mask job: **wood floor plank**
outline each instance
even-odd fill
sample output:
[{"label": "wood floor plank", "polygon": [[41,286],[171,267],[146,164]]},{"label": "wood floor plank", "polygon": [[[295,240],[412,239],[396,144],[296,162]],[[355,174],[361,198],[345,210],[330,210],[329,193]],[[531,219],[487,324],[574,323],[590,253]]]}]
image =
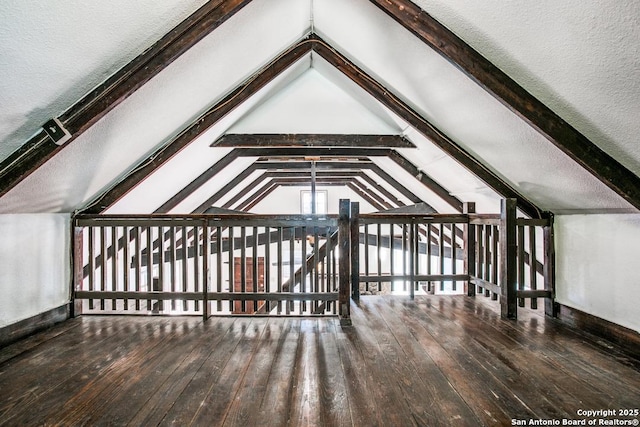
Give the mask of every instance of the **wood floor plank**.
[{"label": "wood floor plank", "polygon": [[263,334],[259,337],[240,386],[232,399],[225,418],[222,424],[229,426],[238,426],[257,425],[270,421],[269,414],[264,414],[266,418],[260,418],[256,416],[259,412],[259,402],[262,402],[269,387],[270,372],[278,352],[282,347],[281,337],[289,331],[291,319],[268,321]]},{"label": "wood floor plank", "polygon": [[393,371],[393,364],[398,360],[390,362],[384,356],[384,349],[380,345],[377,339],[379,331],[371,325],[374,314],[367,303],[359,306],[352,305],[352,317],[358,333],[353,337],[355,345],[361,348],[367,370],[373,379],[373,388],[368,389],[368,394],[375,403],[382,406],[379,414],[382,425],[417,425],[405,398],[403,389],[397,381],[397,377]]},{"label": "wood floor plank", "polygon": [[[236,350],[246,333],[252,329],[253,318],[238,318],[229,330],[224,339],[218,346],[210,347],[210,353],[194,375],[191,380],[161,421],[158,425],[175,425],[182,426],[191,425],[201,409],[209,404],[208,399],[212,389],[216,387],[221,375],[231,358],[236,354]],[[211,403],[226,407],[228,403],[228,396],[222,396],[221,401]]]},{"label": "wood floor plank", "polygon": [[[360,426],[365,425],[373,427],[384,426],[381,406],[376,401],[375,397],[380,395],[380,383],[371,374],[372,367],[366,363],[368,354],[363,348],[359,334],[364,329],[369,327],[365,324],[342,328],[336,335],[336,341],[343,374],[346,381],[347,399],[348,399],[352,425]],[[352,310],[357,309],[354,305]]]},{"label": "wood floor plank", "polygon": [[479,297],[420,295],[414,301],[402,296],[361,296],[360,303],[351,305],[353,327],[340,327],[337,318],[299,318],[253,317],[213,318],[204,324],[200,318],[160,317],[85,316],[0,349],[0,426],[33,425],[70,425],[289,426],[312,425],[324,426],[511,425],[511,419],[577,419],[576,409],[616,409],[636,406],[640,398],[640,365],[615,347],[540,315],[541,311],[521,310],[518,321],[500,319],[499,303]]},{"label": "wood floor plank", "polygon": [[212,318],[203,325],[202,331],[193,332],[197,343],[191,352],[186,352],[185,357],[175,368],[157,390],[150,390],[148,401],[137,411],[129,422],[130,425],[158,425],[166,416],[180,395],[188,392],[187,387],[212,353],[211,348],[217,347],[227,337],[237,318]]},{"label": "wood floor plank", "polygon": [[[562,339],[555,338],[549,330],[557,326],[554,319],[548,319],[549,325],[546,333],[538,333],[525,326],[526,320],[522,319],[517,322],[505,322],[495,316],[482,319],[494,331],[486,333],[482,342],[485,347],[492,347],[497,342],[496,338],[507,337],[518,344],[520,349],[530,353],[534,352],[539,356],[534,380],[538,377],[545,378],[554,389],[564,391],[553,400],[557,406],[562,400],[572,400],[574,404],[567,407],[566,412],[575,413],[575,402],[579,402],[583,405],[604,405],[613,400],[624,405],[633,405],[638,401],[640,380],[638,372],[620,363],[610,365],[611,359],[604,360],[596,355],[601,351],[593,347],[593,351],[585,351],[586,344],[576,340],[576,336],[565,328],[561,329]],[[450,300],[441,313],[450,315],[457,312],[457,317],[468,324],[471,319],[464,315],[466,310],[462,307],[458,309]],[[624,373],[619,381],[610,382],[611,375]],[[520,358],[520,366],[528,368],[530,360]],[[627,393],[621,396],[619,391],[622,383]],[[498,352],[497,356],[509,359],[514,356],[507,356]],[[594,368],[607,365],[609,369]],[[585,359],[599,362],[586,363]],[[579,398],[575,395],[579,391]],[[467,304],[462,300],[462,305]]]},{"label": "wood floor plank", "polygon": [[290,397],[290,411],[289,418],[287,422],[288,426],[303,426],[321,425],[321,409],[319,403],[318,378],[317,368],[313,362],[317,359],[317,350],[314,335],[318,333],[317,319],[302,319],[300,326],[300,334],[298,344],[298,349],[292,372],[293,379],[293,391]]},{"label": "wood floor plank", "polygon": [[[521,310],[518,322],[498,323],[490,305],[479,304],[464,300],[465,311],[473,306],[478,317],[500,330],[508,330],[526,340],[528,348],[543,356],[547,356],[552,360],[563,360],[570,371],[593,378],[604,387],[606,393],[615,393],[622,385],[628,390],[635,394],[640,393],[640,383],[638,379],[639,361],[632,360],[631,356],[617,350],[616,346],[601,339],[565,326],[554,319],[545,317],[543,310]],[[622,376],[619,381],[610,381],[618,375]]]},{"label": "wood floor plank", "polygon": [[478,363],[478,358],[460,345],[471,337],[463,337],[462,341],[458,336],[451,336],[448,331],[441,330],[437,320],[429,316],[429,313],[422,310],[415,310],[414,316],[403,317],[404,322],[427,352],[475,414],[481,421],[481,425],[500,425],[508,423],[512,418],[527,419],[535,416],[532,411],[512,396],[503,385],[487,374],[486,368]]},{"label": "wood floor plank", "polygon": [[241,399],[245,396],[238,396],[238,392],[246,376],[247,371],[264,334],[269,319],[263,318],[253,318],[244,330],[243,334],[224,366],[220,371],[218,375],[212,376],[208,392],[191,421],[195,425],[210,425],[218,423],[226,418],[234,399]]},{"label": "wood floor plank", "polygon": [[[529,352],[519,344],[508,337],[497,333],[491,334],[493,341],[487,340],[485,331],[490,328],[480,322],[474,321],[468,322],[466,318],[457,315],[454,307],[449,307],[451,312],[443,312],[433,308],[427,309],[433,317],[438,326],[444,333],[461,340],[461,345],[478,360],[478,364],[485,369],[486,375],[490,376],[492,381],[511,391],[514,398],[534,413],[538,419],[555,419],[570,418],[576,412],[566,409],[574,399],[568,399],[564,407],[559,404],[564,395],[552,396],[556,391],[558,384],[549,377],[548,369],[544,370],[544,363],[536,365],[536,371],[529,369]],[[422,299],[418,298],[414,304],[418,307],[426,307],[421,304]],[[412,306],[406,310],[412,313],[416,308]],[[552,371],[551,376],[556,373]]]},{"label": "wood floor plank", "polygon": [[45,330],[22,339],[12,345],[0,346],[0,365],[6,363],[13,358],[22,355],[32,354],[41,346],[50,340],[59,337],[74,328],[82,326],[79,318],[75,318],[53,325]]},{"label": "wood floor plank", "polygon": [[321,424],[327,426],[343,426],[352,424],[346,382],[346,378],[340,360],[336,337],[337,332],[336,327],[337,319],[322,319],[318,321],[320,326],[319,332],[316,336],[317,359],[315,363],[318,370],[319,403],[321,410]]},{"label": "wood floor plank", "polygon": [[93,410],[88,418],[82,418],[81,423],[87,425],[99,425],[101,420],[108,420],[113,425],[120,425],[133,424],[129,421],[147,404],[169,379],[177,368],[187,364],[186,359],[198,348],[207,344],[201,342],[200,336],[207,333],[207,325],[196,318],[184,318],[172,323],[172,327],[165,332],[165,337],[159,345],[147,349],[142,363],[138,365],[133,373],[126,374],[118,378],[111,378],[112,382],[109,388],[102,391],[100,395],[101,405]]},{"label": "wood floor plank", "polygon": [[[104,366],[88,375],[83,374],[70,379],[71,385],[82,380],[84,375],[90,378],[79,391],[66,400],[65,404],[57,410],[51,412],[51,417],[57,420],[63,425],[88,425],[94,411],[98,411],[111,401],[111,400],[131,378],[135,376],[144,369],[144,365],[152,362],[162,350],[167,348],[167,344],[174,336],[171,321],[165,319],[153,323],[154,328],[146,330],[142,340],[138,339],[135,335],[126,342],[127,351],[121,355],[111,360]],[[86,408],[92,408],[92,411],[87,411]],[[156,350],[160,347],[160,352]]]},{"label": "wood floor plank", "polygon": [[269,373],[268,383],[259,405],[259,410],[254,413],[247,425],[267,425],[282,426],[287,424],[291,410],[292,395],[294,387],[294,377],[292,373],[295,362],[298,358],[301,318],[292,318],[287,322],[288,328],[284,327],[281,333]]},{"label": "wood floor plank", "polygon": [[[112,361],[124,356],[128,349],[127,345],[120,345],[122,338],[117,336],[122,331],[137,330],[136,326],[153,325],[145,319],[137,319],[124,325],[118,325],[107,319],[98,318],[93,321],[84,322],[80,330],[73,329],[73,333],[60,335],[44,344],[33,354],[26,354],[22,357],[13,359],[0,366],[0,420],[7,421],[20,414],[29,418],[37,413],[45,414],[56,407],[56,402],[63,402],[75,393],[77,389],[90,381],[93,374],[109,366]],[[36,410],[40,407],[42,412],[23,413],[26,406]],[[72,378],[79,378],[75,383]],[[19,384],[19,389],[14,385]]]},{"label": "wood floor plank", "polygon": [[[388,368],[394,375],[403,392],[403,396],[411,411],[410,415],[417,425],[426,425],[433,424],[442,425],[450,421],[449,415],[459,415],[457,411],[452,414],[447,414],[440,405],[439,398],[439,393],[446,393],[452,391],[451,395],[457,395],[453,389],[437,390],[432,384],[422,381],[413,368],[407,354],[402,350],[402,344],[398,342],[398,335],[380,315],[384,307],[378,304],[369,304],[368,308],[371,312],[370,320],[372,328],[376,331],[376,336]],[[392,313],[389,317],[389,321],[396,313]]]},{"label": "wood floor plank", "polygon": [[378,304],[376,307],[381,319],[385,322],[387,328],[393,335],[403,353],[401,357],[407,362],[401,365],[410,368],[409,375],[413,375],[422,382],[423,392],[419,394],[421,399],[431,399],[433,403],[433,411],[429,413],[427,424],[451,424],[475,426],[480,423],[480,419],[476,418],[474,414],[462,397],[457,392],[433,360],[421,346],[412,331],[407,328],[403,311],[390,310],[388,304]]}]

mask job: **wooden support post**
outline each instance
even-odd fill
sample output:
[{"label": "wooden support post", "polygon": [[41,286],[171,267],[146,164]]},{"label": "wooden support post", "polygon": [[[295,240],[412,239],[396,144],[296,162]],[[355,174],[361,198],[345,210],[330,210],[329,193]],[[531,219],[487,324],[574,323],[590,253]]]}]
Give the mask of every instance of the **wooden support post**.
[{"label": "wooden support post", "polygon": [[339,273],[339,312],[340,322],[342,326],[351,326],[349,297],[350,293],[349,287],[350,281],[350,231],[349,227],[350,223],[350,201],[347,199],[340,199],[339,204],[338,235],[339,259],[338,263]]},{"label": "wooden support post", "polygon": [[[476,245],[475,246],[476,238],[476,226],[468,222],[464,228],[464,243],[465,247],[464,268],[465,274],[469,275],[469,279],[466,283],[466,292],[467,296],[476,296],[476,287],[472,282],[472,277],[476,275],[476,251],[475,253]],[[474,202],[465,202],[463,205],[463,214],[471,214],[475,213],[476,209]]]},{"label": "wooden support post", "polygon": [[[83,228],[81,227],[72,226],[73,234],[73,270],[74,272],[71,293],[71,311],[70,316],[75,317],[82,314],[82,300],[75,300],[75,291],[80,291],[82,288],[84,276],[83,271],[83,254],[84,250],[83,245],[84,240],[83,235]],[[94,271],[90,271],[91,276]]]},{"label": "wooden support post", "polygon": [[551,290],[551,297],[545,299],[545,315],[552,317],[557,317],[558,313],[558,306],[555,300],[555,248],[554,241],[553,216],[551,216],[549,220],[549,224],[543,228],[544,262],[543,270],[544,284],[544,290]]},{"label": "wooden support post", "polygon": [[501,317],[507,319],[517,319],[517,242],[516,209],[517,203],[516,199],[510,198],[501,200],[501,217],[500,224],[501,248],[500,259],[501,277],[500,282],[501,296],[500,300],[501,308]]},{"label": "wooden support post", "polygon": [[203,220],[203,246],[202,255],[203,259],[202,263],[203,279],[202,287],[203,285],[203,321],[206,321],[209,317],[209,307],[208,294],[210,283],[210,269],[209,264],[210,258],[209,254],[210,250],[210,232],[207,220]]},{"label": "wooden support post", "polygon": [[[350,241],[351,275],[351,295],[354,300],[359,300],[360,294],[359,276],[360,272],[359,267],[359,221],[359,202],[353,202],[351,205],[350,230],[350,235],[351,243]],[[365,245],[367,238],[365,235]]]}]

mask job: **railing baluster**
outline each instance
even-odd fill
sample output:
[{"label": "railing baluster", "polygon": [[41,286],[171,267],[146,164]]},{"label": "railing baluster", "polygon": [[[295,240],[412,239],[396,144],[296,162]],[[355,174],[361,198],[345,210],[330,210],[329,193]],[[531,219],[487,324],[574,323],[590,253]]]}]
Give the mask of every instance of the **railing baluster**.
[{"label": "railing baluster", "polygon": [[[201,272],[200,265],[200,252],[199,248],[200,244],[199,227],[194,225],[192,229],[193,233],[193,272],[194,286],[193,291],[197,294],[200,290],[200,276]],[[199,312],[200,308],[200,304],[198,300],[194,300],[194,310]]]},{"label": "railing baluster", "polygon": [[[291,227],[290,232],[289,249],[290,261],[289,268],[290,266],[289,285],[289,292],[293,292],[295,284],[295,227]],[[288,316],[293,308],[293,301],[289,301],[286,305],[286,313]]]},{"label": "railing baluster", "polygon": [[[182,291],[187,293],[188,289],[188,242],[187,227],[182,225],[181,230],[182,257],[181,268],[181,277]],[[183,304],[183,311],[188,311],[188,301],[184,299]]]},{"label": "railing baluster", "polygon": [[[265,237],[264,256],[264,276],[265,292],[270,293],[271,291],[271,258],[270,254],[271,248],[271,228],[272,227],[268,226],[264,228]],[[265,301],[266,309],[270,313],[272,306],[272,301]]]},{"label": "railing baluster", "polygon": [[[146,291],[150,291],[153,290],[153,243],[152,228],[148,226],[146,228],[146,248],[147,252],[146,261]],[[151,300],[147,300],[147,305],[146,310],[151,311],[152,309],[152,304]]]},{"label": "railing baluster", "polygon": [[[445,274],[445,246],[444,224],[440,222],[439,227],[439,271],[441,275]],[[440,291],[443,292],[444,290],[444,281],[440,281]]]},{"label": "railing baluster", "polygon": [[[100,288],[102,292],[106,291],[107,281],[107,257],[108,248],[106,234],[106,227],[100,227],[100,268],[101,272],[100,279]],[[105,301],[102,297],[100,300],[100,310],[105,310]]]},{"label": "railing baluster", "polygon": [[[229,227],[228,232],[228,258],[229,262],[228,266],[229,274],[229,281],[228,291],[231,293],[235,292],[235,276],[234,268],[235,270],[234,247],[234,227]],[[233,312],[235,306],[236,301],[232,298],[230,298],[229,303],[229,310]]]},{"label": "railing baluster", "polygon": [[[492,256],[491,266],[492,270],[491,275],[492,279],[492,283],[499,285],[499,227],[491,224],[492,240],[491,238],[492,248],[491,250]],[[498,293],[494,291],[491,294],[491,300],[498,300]]]},{"label": "railing baluster", "polygon": [[[536,266],[537,262],[536,251],[536,231],[535,226],[529,226],[529,261],[530,283],[530,290],[537,290],[537,275]],[[530,305],[531,309],[537,309],[537,298],[531,298]]]},{"label": "railing baluster", "polygon": [[[217,293],[222,293],[222,280],[223,282],[222,273],[222,255],[223,251],[222,244],[223,246],[222,233],[222,227],[216,227],[216,289]],[[217,312],[222,312],[222,301],[217,299]]]},{"label": "railing baluster", "polygon": [[[364,262],[365,276],[370,276],[370,271],[369,264],[370,266],[369,249],[369,226],[367,223],[364,227]],[[367,280],[365,283],[365,289],[368,293],[370,290],[370,284]]]},{"label": "railing baluster", "polygon": [[[114,225],[111,228],[111,276],[112,274],[111,283],[111,291],[118,291],[118,244],[117,229]],[[117,310],[117,304],[115,299],[111,299],[112,310]]]},{"label": "railing baluster", "polygon": [[[177,271],[176,256],[176,230],[175,226],[170,226],[169,231],[169,242],[170,270],[170,274],[171,292],[176,292]],[[175,299],[171,301],[171,310],[176,310],[176,301]]]},{"label": "railing baluster", "polygon": [[[95,233],[95,227],[90,226],[87,228],[88,232],[88,251],[89,261],[88,266],[89,274],[88,281],[89,291],[95,291],[95,243],[94,239]],[[89,298],[89,310],[94,310],[94,300]]]},{"label": "railing baluster", "polygon": [[[130,258],[129,254],[130,244],[130,231],[128,225],[123,228],[123,262],[122,266],[123,270],[123,288],[125,292],[129,292],[130,278]],[[123,307],[126,312],[128,309],[128,300],[126,297],[123,302]]]},{"label": "railing baluster", "polygon": [[[457,272],[457,256],[456,243],[457,245],[456,238],[457,238],[456,233],[456,225],[451,223],[451,274],[455,275]],[[454,279],[452,282],[452,291],[457,291],[457,283]]]},{"label": "railing baluster", "polygon": [[[307,227],[302,227],[301,232],[301,264],[300,287],[300,292],[306,292],[307,262],[306,264],[307,256]],[[306,301],[300,301],[300,315],[306,311]],[[295,279],[292,283],[292,286],[295,286]]]},{"label": "railing baluster", "polygon": [[[525,259],[524,255],[525,251],[525,237],[524,226],[520,225],[517,228],[517,262],[518,267],[517,276],[518,290],[525,290]],[[525,307],[525,302],[524,298],[518,298],[518,307]]]},{"label": "railing baluster", "polygon": [[[165,262],[164,255],[164,227],[160,226],[157,230],[158,234],[157,244],[158,252],[158,268],[157,287],[156,291],[164,291],[164,287],[165,275],[164,267]],[[164,311],[164,300],[157,300],[158,313]]]},{"label": "railing baluster", "polygon": [[210,252],[210,233],[208,225],[206,221],[203,221],[202,230],[203,241],[202,250],[202,272],[203,306],[202,310],[203,314],[203,320],[206,321],[209,316],[209,309],[208,294],[210,282],[209,264],[210,258],[209,256]]},{"label": "railing baluster", "polygon": [[[277,230],[278,239],[277,244],[277,290],[279,293],[282,292],[283,276],[283,227],[278,227]],[[280,314],[282,313],[282,302],[278,300],[277,307],[277,313]]]},{"label": "railing baluster", "polygon": [[[141,237],[141,231],[140,227],[135,227],[134,246],[135,254],[134,258],[135,262],[134,266],[135,276],[135,288],[136,292],[141,292],[141,262],[142,252],[140,239]],[[136,297],[135,302],[135,310],[138,311],[140,310],[140,299]]]}]

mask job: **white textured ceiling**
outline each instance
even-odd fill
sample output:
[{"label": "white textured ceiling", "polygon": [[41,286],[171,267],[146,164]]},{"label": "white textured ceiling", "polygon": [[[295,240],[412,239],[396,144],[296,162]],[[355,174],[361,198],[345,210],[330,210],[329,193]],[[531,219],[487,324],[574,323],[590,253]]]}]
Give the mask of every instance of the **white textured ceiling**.
[{"label": "white textured ceiling", "polygon": [[[0,213],[71,211],[89,202],[188,124],[191,120],[309,30],[311,15],[315,31],[384,84],[533,202],[556,213],[632,211],[628,204],[568,158],[525,123],[366,0],[254,0],[39,169],[0,199]],[[640,67],[640,2],[566,0],[562,2],[442,1],[417,0],[417,4],[433,15],[599,146],[636,173],[640,173]],[[103,2],[66,0],[48,4],[45,11],[42,1],[4,1],[0,3],[0,158],[5,158],[51,117],[55,117],[201,5],[204,1]],[[303,59],[159,169],[111,210],[119,212],[151,212],[229,151],[207,146],[224,132],[323,133],[404,133],[421,149],[402,151],[414,163],[463,201],[477,201],[485,210],[496,211],[496,194],[317,56]],[[182,211],[198,204],[242,169],[242,163],[235,164],[183,203]],[[398,179],[444,212],[450,209],[387,160],[376,160]]]}]

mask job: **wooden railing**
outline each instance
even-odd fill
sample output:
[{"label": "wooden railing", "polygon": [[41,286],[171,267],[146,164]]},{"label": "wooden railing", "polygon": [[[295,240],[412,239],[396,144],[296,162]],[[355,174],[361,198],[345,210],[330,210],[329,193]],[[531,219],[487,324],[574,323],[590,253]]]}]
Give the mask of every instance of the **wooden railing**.
[{"label": "wooden railing", "polygon": [[524,307],[526,298],[530,300],[530,307],[537,310],[538,298],[545,298],[545,312],[552,317],[556,315],[554,300],[554,257],[553,224],[552,218],[538,219],[516,218],[517,212],[515,200],[507,199],[502,201],[501,215],[474,214],[474,204],[466,204],[465,208],[469,218],[469,223],[465,233],[465,241],[469,242],[467,246],[466,262],[469,279],[468,295],[473,296],[479,293],[496,300],[500,297],[503,318],[517,318],[517,306]]},{"label": "wooden railing", "polygon": [[[230,314],[293,315],[335,315],[341,311],[339,300],[340,291],[338,217],[251,215],[217,215],[77,216],[74,220],[74,295],[76,311],[84,313],[192,314],[205,316]],[[349,286],[348,273],[342,281]]]},{"label": "wooden railing", "polygon": [[336,216],[284,216],[243,214],[203,215],[77,216],[74,221],[74,309],[79,313],[197,314],[207,318],[211,315],[339,315],[344,324],[349,322],[349,296],[358,299],[361,293],[401,293],[411,296],[429,293],[464,293],[470,296],[481,294],[500,301],[503,318],[515,318],[527,298],[535,310],[539,298],[544,298],[546,314],[555,315],[553,275],[554,271],[553,226],[551,219],[517,219],[515,199],[503,200],[501,215],[475,214],[473,204],[467,203],[463,214],[452,215],[380,214],[359,214],[359,205],[346,200],[340,200],[340,213]]},{"label": "wooden railing", "polygon": [[446,215],[434,214],[426,215],[404,214],[364,214],[357,217],[358,228],[359,254],[357,261],[359,287],[352,283],[352,291],[357,298],[357,293],[405,293],[413,297],[417,293],[436,293],[436,282],[438,293],[460,293],[460,284],[469,279],[463,268],[465,242],[463,238],[463,229],[469,219],[464,215]]}]

